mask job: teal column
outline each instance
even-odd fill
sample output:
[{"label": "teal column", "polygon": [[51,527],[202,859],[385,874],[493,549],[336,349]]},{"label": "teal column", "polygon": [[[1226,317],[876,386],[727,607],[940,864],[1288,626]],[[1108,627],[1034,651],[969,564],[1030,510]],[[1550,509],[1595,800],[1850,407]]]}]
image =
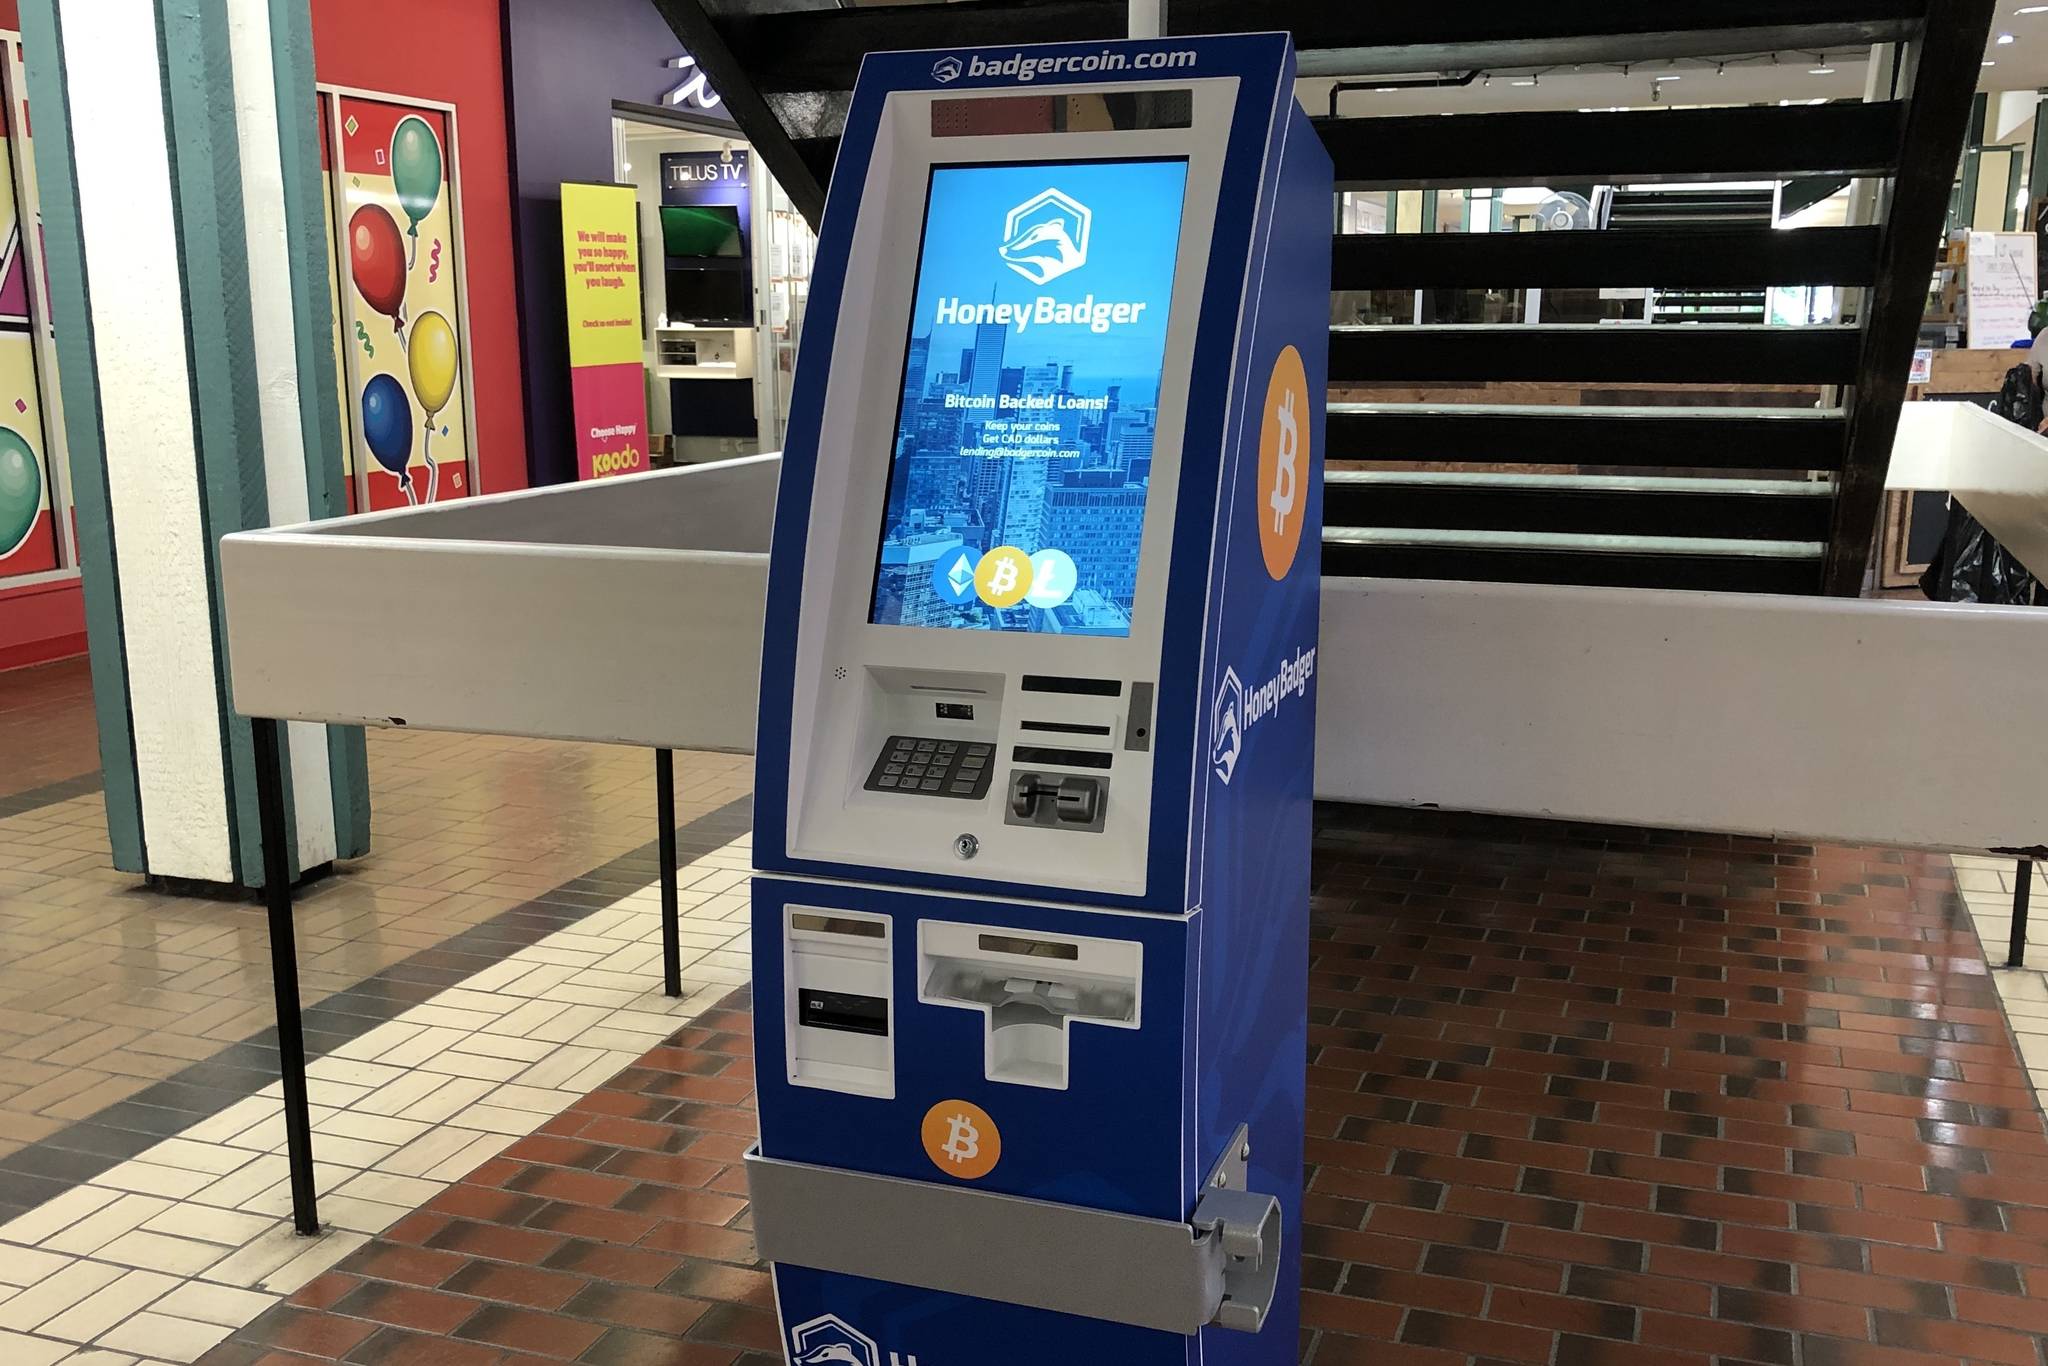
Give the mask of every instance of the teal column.
[{"label": "teal column", "polygon": [[[71,446],[109,824],[117,867],[176,884],[257,886],[262,869],[249,724],[232,710],[218,571],[219,538],[235,531],[335,514],[344,507],[308,10],[301,0],[22,0],[22,18],[66,425]],[[293,867],[300,872],[368,849],[367,785],[361,732],[294,723],[285,744]]]}]

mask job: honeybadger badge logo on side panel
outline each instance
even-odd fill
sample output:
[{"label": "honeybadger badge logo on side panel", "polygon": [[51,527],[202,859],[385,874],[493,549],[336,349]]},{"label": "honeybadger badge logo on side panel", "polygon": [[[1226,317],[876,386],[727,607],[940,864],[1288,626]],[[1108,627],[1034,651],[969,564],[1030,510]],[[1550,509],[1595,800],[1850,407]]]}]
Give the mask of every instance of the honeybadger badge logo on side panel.
[{"label": "honeybadger badge logo on side panel", "polygon": [[879,1348],[875,1342],[834,1315],[824,1315],[791,1330],[793,1366],[880,1366]]},{"label": "honeybadger badge logo on side panel", "polygon": [[885,1363],[882,1351],[874,1340],[835,1315],[826,1314],[791,1329],[791,1361],[794,1366],[919,1366],[916,1355],[889,1351]]},{"label": "honeybadger badge logo on side panel", "polygon": [[932,78],[941,83],[949,83],[959,78],[963,70],[959,57],[947,56],[936,61],[932,69]]}]

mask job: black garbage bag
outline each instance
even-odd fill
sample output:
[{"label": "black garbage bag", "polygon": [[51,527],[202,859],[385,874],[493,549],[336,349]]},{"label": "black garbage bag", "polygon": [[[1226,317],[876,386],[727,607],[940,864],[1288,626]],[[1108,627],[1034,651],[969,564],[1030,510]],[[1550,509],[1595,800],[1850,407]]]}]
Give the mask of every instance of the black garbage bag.
[{"label": "black garbage bag", "polygon": [[2027,605],[2032,603],[2036,579],[1958,502],[1951,499],[1948,524],[1939,553],[1918,583],[1922,592],[1931,601],[1999,605]]}]

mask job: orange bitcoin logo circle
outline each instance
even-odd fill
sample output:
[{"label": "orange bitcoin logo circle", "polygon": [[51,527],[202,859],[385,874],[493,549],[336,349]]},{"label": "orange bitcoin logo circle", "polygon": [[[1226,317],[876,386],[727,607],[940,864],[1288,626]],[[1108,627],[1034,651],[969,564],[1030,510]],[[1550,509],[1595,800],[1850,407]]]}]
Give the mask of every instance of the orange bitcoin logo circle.
[{"label": "orange bitcoin logo circle", "polygon": [[928,1157],[941,1172],[965,1180],[978,1180],[988,1175],[1000,1161],[1002,1146],[1000,1133],[994,1121],[983,1109],[967,1101],[949,1100],[935,1105],[927,1112],[922,1125],[922,1142]]},{"label": "orange bitcoin logo circle", "polygon": [[1268,387],[1261,430],[1258,478],[1255,493],[1263,559],[1270,576],[1277,581],[1285,578],[1295,564],[1306,518],[1311,457],[1311,406],[1304,364],[1297,349],[1288,345],[1276,358]]}]

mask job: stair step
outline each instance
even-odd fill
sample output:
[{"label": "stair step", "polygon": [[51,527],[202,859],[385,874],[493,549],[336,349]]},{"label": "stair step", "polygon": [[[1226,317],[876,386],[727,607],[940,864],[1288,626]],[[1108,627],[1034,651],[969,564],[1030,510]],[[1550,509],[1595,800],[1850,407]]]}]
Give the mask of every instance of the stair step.
[{"label": "stair step", "polygon": [[1862,334],[1855,326],[1831,325],[1790,327],[1703,323],[1675,325],[1546,325],[1492,324],[1417,326],[1340,325],[1331,327],[1330,369],[1333,385],[1349,382],[1630,382],[1680,384],[1851,384],[1856,376]]}]

